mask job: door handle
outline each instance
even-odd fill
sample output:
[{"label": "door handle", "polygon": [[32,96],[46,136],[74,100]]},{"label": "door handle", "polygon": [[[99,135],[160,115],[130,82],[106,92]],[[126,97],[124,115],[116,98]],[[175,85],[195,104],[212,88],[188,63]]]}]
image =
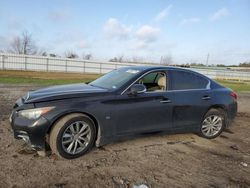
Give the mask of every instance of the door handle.
[{"label": "door handle", "polygon": [[202,100],[210,100],[212,98],[209,96],[204,96],[203,95]]},{"label": "door handle", "polygon": [[171,103],[171,100],[167,99],[164,99],[159,102],[161,103]]}]

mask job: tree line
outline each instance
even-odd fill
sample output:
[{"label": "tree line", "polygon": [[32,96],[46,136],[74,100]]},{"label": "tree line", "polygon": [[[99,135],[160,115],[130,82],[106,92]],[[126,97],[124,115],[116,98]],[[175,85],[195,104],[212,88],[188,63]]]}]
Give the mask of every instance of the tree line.
[{"label": "tree line", "polygon": [[[0,52],[4,52],[16,54],[33,55],[38,55],[52,57],[60,57],[60,56],[54,53],[49,53],[45,51],[38,47],[38,46],[33,38],[32,34],[27,31],[23,31],[21,35],[17,36],[14,37],[7,48],[8,49],[2,50],[0,50]],[[81,57],[76,53],[70,50],[66,51],[65,51],[63,56],[67,58],[79,58],[88,60],[92,59],[92,55],[91,53],[83,54]]]}]

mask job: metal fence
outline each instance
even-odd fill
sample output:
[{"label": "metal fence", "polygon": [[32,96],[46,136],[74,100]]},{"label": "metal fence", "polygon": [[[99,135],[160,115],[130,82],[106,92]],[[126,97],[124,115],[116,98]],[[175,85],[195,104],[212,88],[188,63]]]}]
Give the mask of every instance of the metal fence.
[{"label": "metal fence", "polygon": [[[131,63],[109,62],[105,62],[89,60],[75,59],[51,57],[36,56],[0,53],[0,69],[5,70],[18,70],[35,71],[58,72],[65,72],[90,73],[103,74],[115,69],[128,66],[143,65],[158,65],[160,64],[138,63]],[[201,68],[203,69],[197,68],[189,68],[195,71],[199,72],[211,78],[222,79],[228,79],[243,80],[250,81],[250,72],[234,71],[225,69],[221,69]]]}]

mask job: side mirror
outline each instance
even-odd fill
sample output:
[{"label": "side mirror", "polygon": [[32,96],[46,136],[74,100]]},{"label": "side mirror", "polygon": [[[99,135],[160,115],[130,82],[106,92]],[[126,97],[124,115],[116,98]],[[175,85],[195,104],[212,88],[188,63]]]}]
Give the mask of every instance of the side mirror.
[{"label": "side mirror", "polygon": [[130,90],[129,94],[136,95],[140,93],[142,93],[146,92],[146,87],[142,84],[134,84],[130,89]]}]

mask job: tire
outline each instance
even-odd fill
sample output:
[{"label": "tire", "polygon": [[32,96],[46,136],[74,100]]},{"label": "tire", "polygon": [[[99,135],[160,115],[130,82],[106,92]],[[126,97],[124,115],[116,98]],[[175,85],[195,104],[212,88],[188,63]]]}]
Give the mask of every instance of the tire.
[{"label": "tire", "polygon": [[218,137],[222,132],[225,126],[225,122],[226,118],[225,111],[221,109],[210,109],[205,115],[202,121],[200,126],[199,133],[200,136],[208,139],[212,139]]},{"label": "tire", "polygon": [[52,153],[54,153],[60,157],[63,158],[69,159],[73,159],[79,157],[83,155],[87,152],[93,147],[96,137],[96,128],[94,123],[88,116],[78,113],[74,113],[65,116],[55,123],[49,135],[49,142]]}]

